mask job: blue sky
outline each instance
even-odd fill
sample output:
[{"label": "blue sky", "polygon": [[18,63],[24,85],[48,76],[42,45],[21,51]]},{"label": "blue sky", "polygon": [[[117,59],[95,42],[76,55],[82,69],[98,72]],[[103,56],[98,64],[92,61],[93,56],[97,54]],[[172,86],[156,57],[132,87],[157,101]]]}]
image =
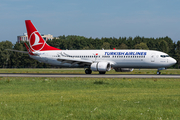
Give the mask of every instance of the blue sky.
[{"label": "blue sky", "polygon": [[15,43],[18,35],[21,35],[26,32],[25,24],[24,20],[30,19],[36,27],[40,33],[47,34],[51,34],[55,36],[66,35],[78,35],[88,37],[98,38],[107,37],[135,37],[137,36],[152,37],[156,38],[169,36],[174,42],[180,40],[180,0],[128,0],[127,1],[123,0],[45,0],[0,0],[0,42],[3,41],[8,40]]}]

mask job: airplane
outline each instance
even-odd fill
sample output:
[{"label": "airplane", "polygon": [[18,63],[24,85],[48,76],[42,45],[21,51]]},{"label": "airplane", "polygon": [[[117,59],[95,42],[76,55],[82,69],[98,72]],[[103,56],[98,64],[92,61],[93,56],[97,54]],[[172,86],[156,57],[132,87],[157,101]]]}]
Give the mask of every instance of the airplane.
[{"label": "airplane", "polygon": [[25,20],[26,27],[30,46],[30,48],[25,44],[26,47],[30,57],[39,61],[40,62],[46,63],[66,68],[70,67],[71,68],[84,68],[86,74],[91,74],[93,70],[94,71],[98,71],[100,75],[101,74],[105,74],[108,70],[109,71],[113,69],[117,72],[129,72],[133,71],[134,68],[156,68],[157,70],[157,74],[159,75],[161,74],[160,70],[164,70],[168,67],[174,65],[176,62],[176,60],[167,54],[163,52],[152,50],[129,50],[131,49],[125,50],[103,50],[105,49],[99,50],[62,50],[48,45],[43,39],[40,34],[32,23],[31,20]]}]

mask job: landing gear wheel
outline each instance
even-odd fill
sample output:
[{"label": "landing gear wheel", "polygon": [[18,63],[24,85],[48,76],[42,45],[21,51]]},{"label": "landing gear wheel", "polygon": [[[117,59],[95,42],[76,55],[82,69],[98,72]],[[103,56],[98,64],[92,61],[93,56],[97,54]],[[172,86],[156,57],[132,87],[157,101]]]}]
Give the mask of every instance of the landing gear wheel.
[{"label": "landing gear wheel", "polygon": [[88,69],[86,69],[85,72],[87,74],[91,74],[92,72],[92,70]]},{"label": "landing gear wheel", "polygon": [[157,75],[160,75],[162,73],[158,71],[157,70]]},{"label": "landing gear wheel", "polygon": [[105,71],[99,71],[99,74],[105,74],[107,72]]}]

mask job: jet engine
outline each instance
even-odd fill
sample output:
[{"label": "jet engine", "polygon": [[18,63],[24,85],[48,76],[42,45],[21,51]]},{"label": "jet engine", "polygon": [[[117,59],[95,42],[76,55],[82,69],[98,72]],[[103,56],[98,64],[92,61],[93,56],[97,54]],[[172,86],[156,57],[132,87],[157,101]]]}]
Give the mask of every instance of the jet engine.
[{"label": "jet engine", "polygon": [[135,69],[132,68],[114,68],[116,72],[131,72]]},{"label": "jet engine", "polygon": [[111,66],[109,62],[99,62],[95,63],[92,63],[90,68],[91,68],[92,71],[101,71],[105,72],[106,71],[110,71],[111,70]]}]

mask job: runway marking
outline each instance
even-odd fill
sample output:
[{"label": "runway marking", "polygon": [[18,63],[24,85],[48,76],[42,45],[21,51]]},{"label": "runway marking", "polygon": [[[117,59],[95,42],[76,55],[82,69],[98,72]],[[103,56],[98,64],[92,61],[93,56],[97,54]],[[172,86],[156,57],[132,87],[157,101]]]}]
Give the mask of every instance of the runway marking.
[{"label": "runway marking", "polygon": [[156,75],[142,74],[144,75],[140,74],[134,74],[136,75],[132,74],[107,74],[103,75],[97,74],[89,74],[91,75],[85,74],[43,74],[27,73],[0,73],[0,77],[73,77],[88,78],[180,78],[180,75]]}]

